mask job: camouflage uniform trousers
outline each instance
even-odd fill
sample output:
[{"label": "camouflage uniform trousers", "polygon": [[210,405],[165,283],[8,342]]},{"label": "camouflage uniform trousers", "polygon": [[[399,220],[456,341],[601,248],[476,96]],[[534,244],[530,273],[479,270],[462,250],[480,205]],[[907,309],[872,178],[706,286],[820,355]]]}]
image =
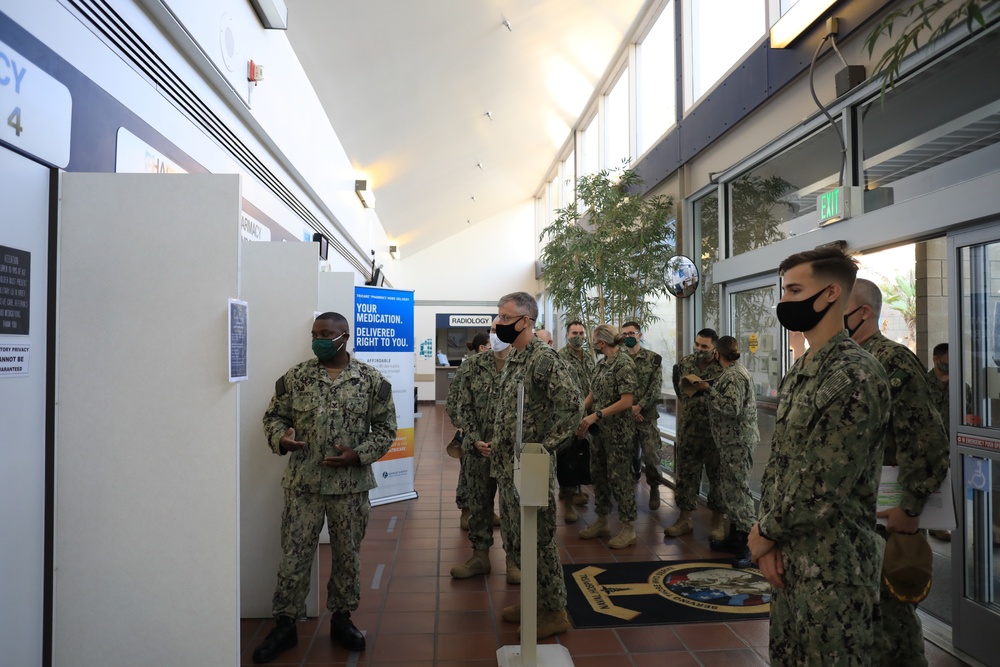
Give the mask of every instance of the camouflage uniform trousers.
[{"label": "camouflage uniform trousers", "polygon": [[642,460],[647,484],[651,487],[665,484],[659,467],[662,443],[656,419],[635,423],[636,432],[640,440],[642,448]]},{"label": "camouflage uniform trousers", "polygon": [[469,508],[469,496],[467,476],[467,464],[469,457],[467,453],[459,459],[460,468],[456,490],[456,506],[463,511]]},{"label": "camouflage uniform trousers", "polygon": [[752,466],[753,449],[740,443],[718,447],[719,461],[718,484],[713,484],[712,489],[718,491],[718,496],[722,502],[726,516],[737,530],[749,532],[756,520],[756,512],[749,485]]},{"label": "camouflage uniform trousers", "polygon": [[[467,479],[466,483],[469,512],[469,538],[474,550],[487,550],[494,544],[493,525],[493,511],[497,490],[496,478],[490,476],[490,459],[482,456],[478,452],[472,453],[467,451],[462,459]],[[504,545],[509,544],[509,538],[505,533],[506,527],[501,524],[501,535]]]},{"label": "camouflage uniform trousers", "polygon": [[830,666],[847,667],[874,665],[872,650],[874,641],[873,616],[877,593],[871,587],[840,582],[827,582],[816,579],[790,581],[786,577],[784,589],[772,589],[770,612],[769,646],[770,664],[774,667]]},{"label": "camouflage uniform trousers", "polygon": [[[875,629],[874,646],[875,658],[872,663],[883,667],[926,667],[928,663],[925,655],[921,621],[916,612],[916,605],[900,602],[891,596],[880,577],[880,590],[879,601],[875,609],[873,625]],[[888,534],[882,526],[877,526],[877,532],[884,539],[888,539]]]},{"label": "camouflage uniform trousers", "polygon": [[591,474],[595,496],[595,511],[600,516],[607,516],[612,510],[612,497],[618,502],[618,516],[620,521],[635,521],[637,514],[635,495],[635,480],[632,470],[634,447],[634,430],[631,423],[613,424],[609,422],[600,424],[600,431],[591,438]]},{"label": "camouflage uniform trousers", "polygon": [[697,500],[702,478],[703,467],[707,473],[710,484],[707,501],[708,508],[714,512],[725,512],[725,505],[718,491],[719,477],[719,453],[712,437],[708,432],[708,425],[704,424],[702,428],[681,430],[675,448],[675,469],[676,481],[675,498],[679,509],[690,511],[697,509]]},{"label": "camouflage uniform trousers", "polygon": [[[556,531],[556,512],[553,485],[550,480],[548,506],[537,508],[537,523],[538,527],[537,544],[537,579],[538,583],[537,604],[539,609],[558,610],[565,609],[567,602],[567,593],[563,572],[555,539]],[[507,553],[520,568],[521,560],[521,508],[512,477],[497,478],[500,501],[501,527]]]},{"label": "camouflage uniform trousers", "polygon": [[370,506],[368,491],[339,495],[324,495],[285,489],[285,503],[282,515],[281,532],[282,559],[280,564],[272,608],[273,616],[285,615],[300,619],[306,615],[306,603],[310,582],[310,571],[325,517],[328,522],[333,566],[328,584],[327,608],[334,612],[353,611],[358,608],[360,600],[360,553],[369,518]]}]

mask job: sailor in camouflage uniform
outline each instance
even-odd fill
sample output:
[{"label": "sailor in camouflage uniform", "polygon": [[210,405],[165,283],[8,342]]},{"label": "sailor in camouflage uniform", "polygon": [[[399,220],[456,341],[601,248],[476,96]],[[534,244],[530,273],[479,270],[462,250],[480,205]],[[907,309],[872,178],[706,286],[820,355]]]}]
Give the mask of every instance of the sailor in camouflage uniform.
[{"label": "sailor in camouflage uniform", "polygon": [[871,665],[874,638],[873,615],[877,599],[884,543],[873,528],[884,436],[890,414],[890,396],[887,376],[879,363],[849,338],[843,327],[843,314],[858,265],[838,247],[826,247],[793,255],[780,264],[784,293],[776,312],[780,324],[791,331],[804,331],[810,351],[798,359],[781,382],[771,454],[763,477],[758,521],[751,530],[748,542],[755,562],[772,586],[769,654],[772,666]]},{"label": "sailor in camouflage uniform", "polygon": [[[879,526],[879,534],[886,539],[891,532],[912,533],[918,531],[919,516],[928,497],[939,488],[949,469],[949,448],[948,437],[927,383],[926,369],[910,349],[883,336],[878,329],[883,296],[877,285],[869,280],[857,279],[844,318],[844,324],[852,338],[879,361],[888,375],[892,400],[892,415],[885,439],[883,466],[899,466],[898,479],[903,494],[899,506],[879,513],[879,517],[887,520],[886,527]],[[920,618],[916,615],[916,604],[899,601],[889,592],[883,581],[876,616],[876,665],[927,666]],[[942,405],[947,409],[947,399]]]},{"label": "sailor in camouflage uniform", "polygon": [[736,554],[735,567],[747,567],[751,564],[747,541],[749,532],[755,520],[755,510],[749,484],[754,452],[759,440],[756,398],[752,379],[745,366],[738,361],[741,356],[736,338],[723,335],[716,344],[716,360],[724,369],[713,386],[703,381],[697,388],[706,392],[711,414],[711,429],[720,457],[719,492],[726,505],[725,512],[730,522],[730,530],[725,540],[712,540],[710,544],[713,550]]},{"label": "sailor in camouflage uniform", "polygon": [[[494,408],[493,393],[498,384],[505,361],[512,348],[507,346],[497,351],[490,351],[489,337],[486,337],[485,349],[465,360],[457,372],[455,380],[459,387],[455,401],[455,408],[464,432],[462,463],[465,477],[469,511],[469,536],[474,552],[469,560],[450,569],[454,578],[467,578],[491,573],[489,550],[494,541],[493,531],[494,503],[497,492],[497,481],[490,473],[490,459],[479,452],[475,445],[492,441]],[[509,553],[506,558],[506,578],[508,583],[520,583],[520,573],[516,560]],[[509,527],[501,523],[501,535],[505,547],[516,542],[509,533]],[[477,344],[478,336],[472,341]]]},{"label": "sailor in camouflage uniform", "polygon": [[[583,412],[582,400],[567,368],[553,349],[534,336],[531,324],[538,316],[537,301],[524,291],[503,296],[498,303],[497,335],[502,341],[511,343],[515,347],[506,363],[496,393],[493,441],[476,443],[477,449],[492,458],[491,473],[497,480],[500,495],[501,525],[510,525],[510,534],[518,536],[516,543],[507,547],[508,553],[517,557],[520,566],[520,505],[514,483],[518,386],[523,385],[524,401],[522,441],[538,443],[551,453],[550,479],[554,477],[556,451],[567,443]],[[566,589],[555,538],[556,514],[551,482],[548,506],[537,509],[538,547],[537,637],[540,639],[569,630],[569,621],[566,612]],[[520,622],[520,605],[504,608],[501,615],[504,621],[515,623]]]},{"label": "sailor in camouflage uniform", "polygon": [[[470,530],[469,518],[470,510],[467,471],[468,459],[463,455],[459,460],[460,469],[456,489],[456,506],[461,510],[460,521],[461,530]],[[462,432],[462,442],[466,444],[463,425],[459,414],[458,403],[461,393],[461,384],[463,377],[461,365],[453,377],[446,400],[445,410],[453,426]],[[490,336],[484,333],[480,333],[475,335],[472,341],[466,344],[471,353],[480,353],[490,349]]]},{"label": "sailor in camouflage uniform", "polygon": [[[586,340],[586,330],[581,321],[572,321],[567,324],[567,344],[557,353],[570,369],[573,377],[581,396],[586,397],[590,392],[590,384],[595,364],[594,356],[585,348]],[[559,495],[564,511],[564,522],[569,523],[574,523],[580,518],[575,506],[586,506],[589,496],[578,486],[559,487]]]},{"label": "sailor in camouflage uniform", "polygon": [[635,364],[631,357],[619,348],[625,337],[612,326],[604,324],[595,328],[593,335],[594,350],[605,356],[597,362],[591,385],[591,392],[584,401],[585,415],[576,432],[578,438],[593,428],[597,431],[591,435],[591,473],[593,481],[597,521],[578,534],[584,540],[610,535],[607,517],[612,508],[612,496],[618,504],[620,531],[607,545],[614,549],[635,545],[637,538],[633,524],[636,518],[635,483],[632,467],[634,451],[635,423],[632,417],[632,407],[637,384]]},{"label": "sailor in camouflage uniform", "polygon": [[282,557],[273,602],[273,613],[278,623],[252,655],[255,663],[269,662],[298,642],[294,619],[305,616],[311,566],[324,520],[328,521],[333,565],[329,581],[327,608],[332,612],[331,636],[352,651],[364,651],[365,639],[350,620],[350,612],[358,608],[360,597],[360,551],[370,512],[368,492],[377,485],[370,465],[388,452],[398,432],[391,385],[376,369],[351,357],[345,349],[350,330],[346,319],[338,313],[326,312],[317,317],[312,328],[313,350],[317,358],[297,364],[276,381],[275,393],[263,417],[264,432],[270,447],[276,454],[289,457],[282,483],[286,497],[281,526]]},{"label": "sailor in camouflage uniform", "polygon": [[692,513],[696,508],[703,467],[707,473],[709,484],[707,506],[712,512],[710,539],[722,539],[725,535],[725,505],[719,494],[719,453],[711,434],[708,404],[703,391],[690,396],[681,391],[680,379],[688,375],[695,375],[711,384],[721,375],[722,368],[714,359],[714,350],[718,335],[713,329],[705,328],[696,334],[693,354],[684,357],[673,368],[673,384],[679,405],[679,413],[675,454],[675,474],[676,482],[675,497],[680,513],[674,524],[664,530],[666,537],[677,537],[693,531]]},{"label": "sailor in camouflage uniform", "polygon": [[635,363],[637,379],[637,389],[633,399],[632,416],[635,423],[637,436],[641,444],[642,454],[642,464],[649,489],[649,499],[648,506],[650,510],[657,510],[660,505],[659,487],[665,482],[659,468],[662,442],[657,422],[658,414],[657,406],[660,400],[662,385],[662,357],[642,345],[643,334],[638,322],[631,321],[624,324],[622,328],[626,349]]}]

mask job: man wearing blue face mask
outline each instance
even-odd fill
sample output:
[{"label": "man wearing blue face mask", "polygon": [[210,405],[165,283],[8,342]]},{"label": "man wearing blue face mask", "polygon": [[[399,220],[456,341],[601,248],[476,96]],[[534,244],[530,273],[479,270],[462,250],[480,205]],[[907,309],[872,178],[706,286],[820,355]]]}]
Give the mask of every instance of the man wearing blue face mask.
[{"label": "man wearing blue face mask", "polygon": [[350,356],[346,349],[350,329],[344,316],[329,311],[317,317],[312,328],[314,358],[296,365],[276,382],[275,393],[263,418],[264,431],[271,449],[280,456],[290,456],[283,479],[285,501],[281,529],[282,557],[272,606],[277,625],[253,653],[254,663],[267,663],[297,644],[296,619],[305,616],[311,566],[324,520],[328,522],[333,565],[328,586],[328,608],[331,613],[331,637],[353,652],[365,650],[365,636],[352,624],[349,614],[360,606],[360,551],[370,512],[368,491],[377,485],[370,465],[387,453],[396,436],[397,428],[391,385],[376,369]]},{"label": "man wearing blue face mask", "polygon": [[783,295],[775,311],[779,321],[787,330],[803,332],[810,345],[781,381],[770,455],[761,483],[761,500],[757,521],[747,538],[753,560],[773,587],[769,629],[771,665],[788,666],[831,664],[872,665],[874,608],[878,601],[883,545],[875,530],[875,511],[885,435],[890,416],[890,390],[887,375],[877,360],[851,339],[844,327],[844,313],[857,273],[857,263],[839,247],[824,247],[790,256],[779,265]]}]

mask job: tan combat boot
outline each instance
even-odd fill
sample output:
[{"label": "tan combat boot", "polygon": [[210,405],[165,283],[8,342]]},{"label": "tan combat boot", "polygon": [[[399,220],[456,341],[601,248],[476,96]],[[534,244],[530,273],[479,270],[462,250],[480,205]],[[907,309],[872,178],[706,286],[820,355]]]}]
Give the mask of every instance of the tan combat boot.
[{"label": "tan combat boot", "polygon": [[520,623],[521,613],[521,609],[520,605],[514,605],[503,608],[501,615],[502,620],[509,623]]},{"label": "tan combat boot", "polygon": [[574,523],[578,521],[579,517],[577,510],[572,501],[572,498],[565,498],[561,500],[564,510],[564,519],[565,523]]},{"label": "tan combat boot", "polygon": [[711,522],[711,527],[709,536],[710,540],[723,540],[726,536],[728,532],[726,518],[724,512],[713,512]]},{"label": "tan combat boot", "polygon": [[468,578],[479,575],[488,575],[491,571],[491,567],[488,550],[475,550],[472,557],[463,564],[454,566],[451,570],[451,576],[458,579]]},{"label": "tan combat boot", "polygon": [[693,528],[693,522],[691,516],[691,511],[685,510],[681,510],[680,514],[674,524],[664,530],[665,537],[677,537],[692,532]]},{"label": "tan combat boot", "polygon": [[649,493],[649,501],[648,506],[650,510],[654,511],[659,508],[661,503],[660,498],[658,485],[651,485]]},{"label": "tan combat boot", "polygon": [[507,555],[506,562],[506,580],[508,584],[520,584],[521,580],[521,573],[519,568],[511,557]]},{"label": "tan combat boot", "polygon": [[572,496],[572,501],[574,505],[579,506],[587,506],[589,499],[589,494],[585,491],[582,490]]},{"label": "tan combat boot", "polygon": [[633,545],[637,543],[637,537],[632,522],[626,521],[621,524],[620,532],[608,542],[608,546],[613,549],[621,549]]},{"label": "tan combat boot", "polygon": [[610,536],[610,530],[608,526],[607,516],[599,515],[596,521],[587,528],[583,529],[579,534],[580,539],[592,539],[603,536],[605,537]]},{"label": "tan combat boot", "polygon": [[470,530],[469,523],[470,510],[466,508],[467,509],[462,509],[460,520],[460,526],[462,530],[466,531]]},{"label": "tan combat boot", "polygon": [[544,639],[554,635],[564,633],[569,630],[570,625],[567,613],[565,609],[555,610],[539,609],[537,617],[537,639]]}]

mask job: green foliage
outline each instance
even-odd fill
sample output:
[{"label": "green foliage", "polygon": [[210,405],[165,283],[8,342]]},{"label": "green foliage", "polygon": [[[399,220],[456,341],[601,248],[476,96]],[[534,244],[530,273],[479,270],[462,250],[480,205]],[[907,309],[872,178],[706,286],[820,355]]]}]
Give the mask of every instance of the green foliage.
[{"label": "green foliage", "polygon": [[911,339],[916,341],[916,290],[914,272],[911,270],[905,274],[896,273],[891,280],[884,278],[880,281],[879,288],[882,294],[884,304],[900,313],[908,327]]},{"label": "green foliage", "polygon": [[[970,33],[982,28],[1000,13],[1000,3],[995,0],[920,0],[907,8],[892,10],[875,25],[863,43],[871,58],[876,44],[883,35],[891,39],[896,22],[901,19],[910,19],[894,42],[881,57],[874,67],[873,76],[883,76],[882,92],[883,98],[887,89],[894,87],[900,73],[900,69],[905,57],[909,52],[919,50],[922,39],[925,46],[933,42],[952,29],[956,23],[963,21]],[[935,27],[932,21],[936,20],[940,22]],[[942,13],[946,8],[952,11]]]},{"label": "green foliage", "polygon": [[577,187],[578,201],[556,211],[556,219],[541,233],[540,240],[545,244],[540,256],[544,267],[542,279],[557,308],[563,309],[569,319],[579,319],[590,329],[601,323],[619,325],[633,319],[644,325],[657,320],[652,309],[658,298],[667,293],[663,277],[667,260],[675,253],[676,245],[673,198],[661,195],[644,198],[636,196],[642,181],[625,160],[622,168],[612,171],[606,170],[580,178]]}]

